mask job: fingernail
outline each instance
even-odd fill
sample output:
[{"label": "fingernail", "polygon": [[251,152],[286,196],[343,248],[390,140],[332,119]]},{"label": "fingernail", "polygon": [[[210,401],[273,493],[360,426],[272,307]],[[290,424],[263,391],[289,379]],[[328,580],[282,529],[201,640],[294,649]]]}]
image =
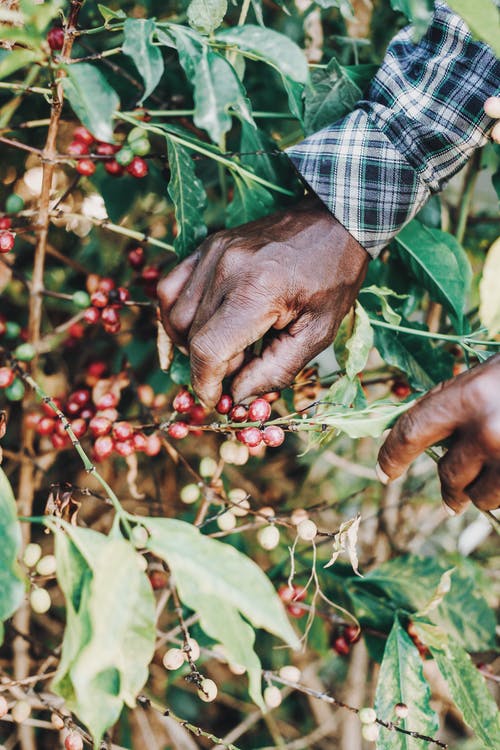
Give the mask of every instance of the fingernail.
[{"label": "fingernail", "polygon": [[457,516],[456,515],[456,511],[454,510],[448,505],[444,502],[443,503],[443,507],[446,513],[451,517]]},{"label": "fingernail", "polygon": [[377,476],[379,480],[382,484],[386,485],[389,483],[390,479],[388,475],[383,471],[378,462],[377,462],[375,467],[375,471]]}]

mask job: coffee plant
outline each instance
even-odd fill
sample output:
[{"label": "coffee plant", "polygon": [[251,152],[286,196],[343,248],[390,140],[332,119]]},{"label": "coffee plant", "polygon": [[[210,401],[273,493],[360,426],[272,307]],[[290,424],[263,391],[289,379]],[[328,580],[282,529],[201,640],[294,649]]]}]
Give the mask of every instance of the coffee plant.
[{"label": "coffee plant", "polygon": [[[497,200],[499,153],[489,144],[439,198],[435,196],[371,266],[358,302],[341,327],[334,346],[300,374],[289,389],[233,405],[229,388],[210,414],[190,391],[189,358],[170,343],[158,320],[156,282],[214,230],[236,226],[293,203],[305,191],[282,149],[351,110],[377,69],[389,39],[410,17],[421,34],[432,13],[432,2],[316,0],[290,2],[203,0],[98,2],[12,0],[0,6],[0,439],[0,738],[5,749],[84,748],[366,748],[408,750],[436,746],[468,750],[500,748],[500,726],[495,703],[495,604],[498,595],[496,522],[474,508],[450,520],[442,509],[432,454],[417,461],[405,479],[383,488],[373,469],[382,432],[427,389],[498,352],[500,325]],[[493,2],[468,3],[452,2],[476,35],[498,47]]]}]

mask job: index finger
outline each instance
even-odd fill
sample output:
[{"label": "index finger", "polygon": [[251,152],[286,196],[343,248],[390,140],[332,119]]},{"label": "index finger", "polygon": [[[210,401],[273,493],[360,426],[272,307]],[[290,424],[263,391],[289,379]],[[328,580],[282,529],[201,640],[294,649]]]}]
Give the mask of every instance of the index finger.
[{"label": "index finger", "polygon": [[459,398],[454,402],[453,395],[450,391],[454,385],[453,381],[442,385],[437,390],[431,391],[400,417],[386,439],[378,454],[378,465],[387,478],[387,481],[396,479],[404,473],[412,462],[429,447],[447,438],[464,423],[465,416]]}]

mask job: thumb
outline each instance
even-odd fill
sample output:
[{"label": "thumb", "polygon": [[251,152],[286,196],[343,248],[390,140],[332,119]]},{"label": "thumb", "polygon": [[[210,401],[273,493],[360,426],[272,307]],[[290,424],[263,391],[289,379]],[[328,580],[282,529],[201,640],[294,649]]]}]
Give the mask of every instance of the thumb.
[{"label": "thumb", "polygon": [[281,389],[290,385],[297,374],[313,357],[324,349],[330,342],[330,337],[326,336],[318,321],[302,318],[293,323],[288,330],[279,333],[263,350],[260,355],[255,357],[238,372],[233,381],[232,386],[233,397],[236,403],[255,395]]}]

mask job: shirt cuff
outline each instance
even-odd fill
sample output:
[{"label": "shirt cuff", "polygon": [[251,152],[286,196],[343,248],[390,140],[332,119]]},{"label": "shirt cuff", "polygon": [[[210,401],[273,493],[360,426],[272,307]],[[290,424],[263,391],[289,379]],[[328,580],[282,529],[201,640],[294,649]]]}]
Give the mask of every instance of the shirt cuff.
[{"label": "shirt cuff", "polygon": [[357,109],[335,124],[314,134],[287,150],[287,154],[302,177],[335,217],[366,250],[371,256],[376,257],[398,232],[414,217],[430,196],[430,190],[412,166],[363,110]]}]

